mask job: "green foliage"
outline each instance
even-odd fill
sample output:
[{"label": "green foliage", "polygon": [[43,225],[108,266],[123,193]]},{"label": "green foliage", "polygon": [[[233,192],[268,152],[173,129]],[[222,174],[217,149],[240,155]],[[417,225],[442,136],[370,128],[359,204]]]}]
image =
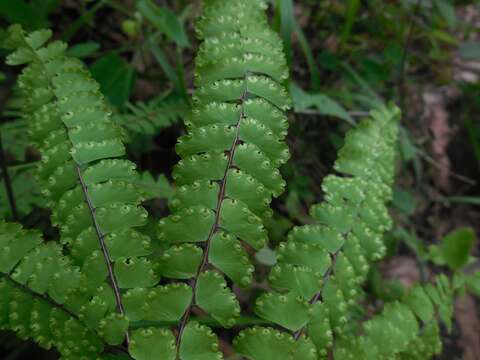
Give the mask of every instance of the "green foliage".
[{"label": "green foliage", "polygon": [[[383,238],[393,225],[386,205],[392,200],[400,111],[395,105],[383,106],[373,90],[360,101],[375,104],[376,110],[357,124],[341,106],[322,94],[307,94],[292,86],[296,107],[306,109],[314,105],[321,113],[341,117],[352,125],[334,163],[334,173],[322,180],[323,202],[311,206],[309,224],[294,227],[273,251],[265,226],[272,218],[271,200],[281,195],[286,185],[278,169],[288,160],[286,112],[292,104],[285,87],[289,75],[280,36],[269,28],[265,3],[260,0],[207,0],[196,29],[201,43],[196,59],[195,84],[191,111],[183,98],[159,98],[149,103],[127,104],[128,111],[113,116],[100,88],[112,104],[120,106],[128,100],[131,84],[120,74],[133,70],[119,56],[107,55],[96,62],[91,69],[99,84],[62,42],[50,40],[51,32],[43,29],[26,35],[20,26],[11,26],[7,44],[12,51],[6,62],[24,67],[18,80],[23,118],[31,143],[42,155],[34,174],[59,235],[58,241],[44,241],[38,231],[25,230],[19,225],[0,222],[0,329],[14,330],[21,339],[32,339],[44,348],[56,347],[63,359],[210,360],[223,358],[218,336],[228,329],[241,324],[245,326],[231,336],[235,355],[249,360],[404,359],[428,359],[441,352],[440,321],[451,331],[454,293],[464,287],[478,291],[478,275],[459,276],[452,281],[440,274],[433,284],[416,285],[383,304],[370,304],[364,286],[370,273],[376,274],[375,264],[388,252]],[[176,151],[181,159],[173,169],[173,188],[163,175],[156,180],[149,172],[137,173],[133,163],[123,158],[126,152],[122,139],[152,139],[160,129],[185,116],[186,133],[177,140]],[[167,9],[158,7],[151,1],[138,1],[138,10],[157,30],[181,46],[190,46],[180,21]],[[466,229],[448,236],[440,248],[446,263],[457,271],[467,263],[473,234]],[[145,227],[149,218],[141,202],[160,197],[166,198],[172,214],[161,219],[155,230]],[[291,1],[280,1],[283,35],[296,28]],[[345,47],[358,11],[358,1],[350,1],[342,39]],[[250,308],[241,308],[239,298],[248,294],[257,298]],[[86,49],[71,51],[78,58],[92,50]],[[257,318],[241,317],[252,310]],[[290,56],[293,44],[287,42],[286,49]]]},{"label": "green foliage", "polygon": [[454,271],[458,270],[467,264],[470,256],[470,253],[475,242],[475,234],[471,228],[460,228],[446,235],[442,240],[439,246],[434,245],[430,246],[430,252],[429,256],[437,265],[447,265]]},{"label": "green foliage", "polygon": [[162,130],[178,122],[181,118],[185,117],[190,109],[185,100],[174,95],[156,98],[146,103],[139,101],[134,104],[127,102],[124,111],[114,114],[112,120],[119,125],[125,130],[125,140],[134,152],[142,152],[150,150],[153,146],[154,137]]},{"label": "green foliage", "polygon": [[[48,349],[53,346],[61,353],[64,359],[78,359],[86,357],[93,357],[102,352],[106,343],[95,330],[95,319],[86,307],[96,310],[98,315],[103,315],[109,306],[106,302],[110,300],[106,293],[100,288],[94,291],[80,288],[80,284],[87,280],[78,267],[74,266],[74,259],[62,254],[62,248],[58,243],[52,242],[44,243],[37,231],[25,231],[19,225],[0,222],[0,259],[2,263],[0,270],[0,287],[1,291],[0,302],[0,329],[13,329],[21,339],[34,339],[41,346]],[[90,302],[87,295],[95,296]],[[103,308],[97,308],[100,304]]]},{"label": "green foliage", "polygon": [[[180,325],[180,357],[187,344],[190,326],[189,315],[193,305],[197,305],[225,327],[233,326],[240,312],[238,302],[225,280],[225,275],[241,287],[249,285],[254,267],[242,245],[242,240],[258,251],[265,245],[267,238],[262,220],[271,216],[269,206],[272,196],[277,196],[283,191],[284,183],[277,168],[288,159],[288,150],[283,141],[286,134],[287,120],[281,110],[288,109],[290,102],[285,89],[279,84],[287,79],[287,70],[278,36],[268,28],[263,2],[250,0],[237,3],[214,1],[207,5],[197,27],[197,32],[203,40],[196,61],[195,81],[198,88],[193,96],[194,107],[186,123],[189,132],[179,139],[176,149],[182,159],[174,169],[173,176],[178,189],[171,203],[172,215],[160,221],[159,236],[167,251],[178,259],[180,252],[184,257],[184,261],[161,261],[159,266],[172,277],[193,278],[194,299]],[[206,358],[217,358],[217,351],[204,344]],[[205,243],[204,250],[186,243]],[[207,270],[207,263],[214,265],[220,272]]]},{"label": "green foliage", "polygon": [[314,94],[310,94],[306,93],[293,83],[290,90],[293,99],[295,111],[297,112],[301,112],[313,107],[317,110],[319,114],[337,117],[346,121],[353,126],[354,121],[348,112],[339,104],[334,100],[328,96],[320,93]]},{"label": "green foliage", "polygon": [[[146,256],[152,252],[149,238],[134,229],[145,225],[147,214],[140,204],[144,197],[144,192],[138,184],[141,179],[135,171],[135,167],[131,162],[116,158],[123,155],[125,150],[120,137],[120,129],[111,122],[109,111],[99,91],[99,87],[79,61],[64,56],[65,44],[58,42],[47,43],[51,33],[47,31],[38,31],[25,36],[20,26],[12,26],[10,30],[9,45],[16,50],[8,58],[8,63],[14,65],[27,64],[18,81],[24,100],[24,115],[29,124],[29,135],[32,142],[41,152],[41,161],[36,171],[37,180],[52,212],[51,221],[60,231],[60,240],[68,252],[68,261],[75,265],[83,277],[77,281],[69,281],[72,285],[76,284],[79,288],[71,300],[73,304],[71,312],[83,320],[89,331],[95,333],[103,342],[115,346],[128,341],[127,331],[129,324],[122,300],[123,289],[136,289],[152,287],[158,283],[159,277],[153,269],[153,264]],[[74,345],[70,341],[57,346],[67,359]],[[55,253],[40,253],[45,258],[61,259],[62,248],[57,246]],[[94,349],[85,351],[101,354],[103,348],[101,343]],[[50,266],[45,276],[55,274],[58,269]],[[24,270],[22,281],[27,281],[31,276]],[[42,286],[56,283],[42,278]],[[153,295],[152,301],[162,293],[158,292]],[[54,251],[50,246],[45,251]]]},{"label": "green foliage", "polygon": [[122,106],[129,98],[135,83],[135,70],[126,61],[116,54],[109,54],[97,60],[91,67],[91,73],[94,79],[99,82],[101,92],[105,95],[112,105],[117,106]]},{"label": "green foliage", "polygon": [[165,7],[158,7],[152,0],[139,0],[137,3],[137,9],[157,30],[164,34],[171,40],[177,43],[178,46],[184,47],[188,47],[190,44],[183,25],[178,18],[172,11]]},{"label": "green foliage", "polygon": [[21,0],[17,0],[13,2],[8,0],[0,0],[0,16],[2,17],[11,23],[18,23],[30,30],[34,30],[43,27],[48,26],[48,14],[59,5],[59,0],[33,0],[29,1]]}]

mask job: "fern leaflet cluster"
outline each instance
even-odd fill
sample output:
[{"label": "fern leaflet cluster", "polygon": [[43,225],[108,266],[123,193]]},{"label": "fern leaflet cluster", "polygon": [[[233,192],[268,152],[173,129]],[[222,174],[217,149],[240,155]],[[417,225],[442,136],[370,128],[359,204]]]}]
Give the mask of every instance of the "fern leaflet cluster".
[{"label": "fern leaflet cluster", "polygon": [[[359,305],[363,299],[362,285],[373,262],[383,257],[385,253],[385,246],[382,240],[384,232],[390,228],[391,221],[385,204],[390,200],[393,181],[399,110],[394,106],[373,111],[370,118],[363,121],[354,129],[349,132],[334,167],[338,174],[326,177],[322,185],[325,195],[325,202],[312,207],[311,214],[318,224],[295,227],[290,233],[286,242],[281,244],[277,250],[277,264],[272,268],[269,278],[270,286],[278,292],[267,293],[257,298],[255,311],[258,316],[284,328],[286,333],[273,328],[256,327],[242,331],[234,343],[238,352],[252,360],[269,359],[327,359],[331,357],[338,360],[412,358],[429,358],[440,351],[439,330],[434,315],[436,310],[444,312],[443,321],[448,322],[450,318],[452,289],[446,278],[440,278],[438,286],[416,287],[407,295],[405,301],[386,305],[382,313],[362,324],[362,312]],[[424,328],[420,331],[420,322]]]},{"label": "fern leaflet cluster", "polygon": [[[147,213],[140,204],[144,197],[142,190],[135,185],[140,181],[133,163],[119,158],[125,154],[120,131],[110,120],[110,113],[96,83],[80,61],[63,56],[67,45],[57,41],[46,44],[51,35],[51,31],[39,31],[25,35],[20,27],[15,26],[10,29],[10,47],[17,49],[7,58],[10,65],[27,64],[18,81],[24,97],[24,113],[29,123],[29,133],[32,143],[40,150],[41,162],[37,170],[37,178],[52,210],[51,222],[59,228],[61,242],[66,248],[69,257],[82,276],[65,300],[65,307],[79,318],[85,319],[89,330],[94,332],[108,345],[116,346],[125,353],[125,346],[136,359],[145,359],[143,354],[157,329],[138,329],[132,332],[128,331],[130,322],[138,318],[156,319],[161,316],[155,310],[167,290],[184,291],[188,286],[157,286],[159,277],[147,256],[153,251],[150,239],[135,229],[146,223]],[[140,311],[136,301],[139,290],[146,291],[148,296]],[[76,355],[68,350],[63,354],[66,359],[76,359]],[[78,358],[92,359],[96,355],[79,355]],[[94,352],[99,355],[104,349]],[[79,354],[85,349],[79,349]]]},{"label": "fern leaflet cluster", "polygon": [[[102,332],[101,326],[92,330],[91,325],[95,320],[92,313],[80,310],[78,302],[80,295],[78,288],[88,280],[73,263],[71,258],[63,255],[62,247],[58,243],[52,242],[44,243],[39,232],[23,230],[20,225],[0,222],[0,261],[0,329],[13,329],[19,337],[25,340],[31,338],[41,346],[48,349],[54,346],[62,355],[64,359],[89,359],[94,358],[103,351],[107,343],[97,332]],[[108,330],[103,334],[106,338],[117,335]],[[79,295],[78,301],[72,301],[74,295]],[[99,292],[106,292],[106,288],[99,288]]]},{"label": "fern leaflet cluster", "polygon": [[[174,169],[173,178],[179,188],[171,202],[172,215],[160,222],[159,236],[166,249],[158,263],[160,273],[167,278],[190,279],[192,292],[186,294],[184,314],[180,323],[177,343],[180,359],[190,359],[190,340],[197,336],[216,344],[209,329],[189,321],[193,306],[198,306],[225,327],[232,327],[240,313],[240,307],[225,278],[242,287],[249,285],[254,268],[245,249],[260,250],[266,243],[268,237],[262,221],[272,215],[269,206],[272,197],[282,193],[285,184],[277,168],[288,160],[289,153],[284,141],[288,122],[283,112],[289,108],[290,101],[286,91],[280,83],[287,79],[287,68],[278,35],[269,29],[264,11],[265,5],[261,0],[238,1],[213,1],[208,3],[198,24],[197,32],[203,41],[196,60],[195,82],[197,89],[193,97],[194,106],[191,117],[187,120],[188,133],[179,139],[176,149],[182,159]],[[204,349],[213,358],[221,358],[220,352]]]}]

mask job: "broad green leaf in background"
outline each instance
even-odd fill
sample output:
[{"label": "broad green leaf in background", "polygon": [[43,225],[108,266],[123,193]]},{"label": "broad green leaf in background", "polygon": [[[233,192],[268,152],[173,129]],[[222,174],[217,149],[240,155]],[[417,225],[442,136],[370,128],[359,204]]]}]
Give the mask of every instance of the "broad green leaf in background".
[{"label": "broad green leaf in background", "polygon": [[415,158],[417,154],[418,151],[416,147],[413,143],[411,136],[406,128],[402,126],[400,126],[400,132],[401,136],[399,138],[399,149],[403,160],[407,162]]},{"label": "broad green leaf in background", "polygon": [[119,56],[115,54],[108,54],[95,62],[90,69],[93,77],[100,83],[102,92],[108,99],[112,105],[119,107],[125,104],[128,100],[132,91],[135,81],[135,71],[132,66]]},{"label": "broad green leaf in background", "polygon": [[475,241],[475,232],[470,228],[461,228],[447,234],[442,240],[440,246],[440,253],[446,264],[455,271],[467,264],[472,247]]},{"label": "broad green leaf in background", "polygon": [[35,17],[33,10],[25,1],[21,0],[0,0],[0,15],[5,19],[11,23],[19,23],[27,29],[32,29],[38,27],[40,23],[40,19]]},{"label": "broad green leaf in background", "polygon": [[465,42],[460,45],[459,48],[459,56],[466,60],[473,60],[480,59],[480,41],[468,41],[470,42]]},{"label": "broad green leaf in background", "polygon": [[319,112],[319,114],[336,117],[346,121],[353,126],[355,123],[353,119],[345,109],[336,101],[326,95],[319,93],[310,94],[304,91],[296,85],[292,83],[290,90],[294,105],[295,112],[301,112],[313,107]]},{"label": "broad green leaf in background", "polygon": [[434,2],[439,12],[446,21],[449,27],[452,28],[456,26],[457,21],[454,4],[449,0],[435,0]]},{"label": "broad green leaf in background", "polygon": [[12,24],[15,23],[21,24],[26,30],[33,30],[48,26],[48,14],[59,5],[60,0],[34,0],[29,2],[22,0],[0,0],[0,16]]},{"label": "broad green leaf in background", "polygon": [[350,36],[353,25],[357,17],[357,14],[360,7],[360,0],[348,0],[347,2],[347,6],[345,20],[345,24],[344,24],[341,36],[341,41],[342,47],[347,42]]},{"label": "broad green leaf in background", "polygon": [[412,215],[415,211],[417,205],[415,200],[411,192],[395,187],[393,193],[393,204],[397,209],[401,211],[407,215]]},{"label": "broad green leaf in background", "polygon": [[292,34],[294,33],[295,16],[294,15],[293,0],[278,0],[277,6],[279,11],[280,31],[283,40],[284,46],[285,51],[288,64],[290,66],[293,60]]},{"label": "broad green leaf in background", "polygon": [[80,58],[84,58],[89,56],[93,54],[98,50],[100,49],[100,44],[96,42],[86,42],[82,43],[79,43],[69,48],[66,53],[67,56],[75,57]]},{"label": "broad green leaf in background", "polygon": [[465,278],[465,282],[469,291],[480,297],[480,271],[476,271],[476,272],[470,275],[466,275]]},{"label": "broad green leaf in background", "polygon": [[178,16],[166,7],[159,7],[150,0],[139,0],[137,4],[137,9],[145,18],[161,32],[165,34],[169,39],[175,42],[182,47],[189,47],[190,44],[183,25]]}]

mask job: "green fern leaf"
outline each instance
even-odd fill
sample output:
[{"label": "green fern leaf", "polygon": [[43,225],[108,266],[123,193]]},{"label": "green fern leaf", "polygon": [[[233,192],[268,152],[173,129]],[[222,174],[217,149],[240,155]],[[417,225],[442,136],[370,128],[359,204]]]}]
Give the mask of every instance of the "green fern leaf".
[{"label": "green fern leaf", "polygon": [[184,284],[175,283],[164,286],[159,286],[152,289],[137,288],[128,291],[124,297],[126,313],[128,317],[131,321],[147,320],[154,321],[179,321],[186,309],[191,304],[192,294],[191,288]]},{"label": "green fern leaf", "polygon": [[274,293],[267,293],[258,298],[256,302],[256,307],[255,311],[260,317],[278,324],[292,331],[296,331],[306,325],[310,317],[310,306],[306,301],[292,293],[285,295]]},{"label": "green fern leaf", "polygon": [[[347,334],[346,326],[353,315],[353,308],[361,298],[361,283],[367,274],[369,263],[381,257],[385,250],[380,236],[390,227],[391,222],[384,203],[390,199],[394,160],[394,147],[396,138],[398,110],[394,108],[386,108],[372,113],[371,119],[363,121],[358,127],[350,131],[334,168],[347,176],[329,175],[321,185],[325,193],[325,202],[312,207],[311,213],[317,224],[293,228],[286,243],[281,243],[277,250],[277,263],[270,272],[269,280],[273,288],[282,293],[264,295],[258,300],[260,304],[256,309],[257,314],[293,332],[296,344],[306,330],[321,356],[327,355],[328,348],[332,346],[334,335],[341,338]],[[303,313],[298,306],[302,301],[305,305]],[[287,314],[296,314],[291,320]]]},{"label": "green fern leaf", "polygon": [[[235,297],[227,285],[221,274],[215,271],[204,271],[198,278],[198,283],[196,287],[196,302],[198,306],[210,314],[225,327],[232,327],[235,323],[235,318],[239,316],[240,312],[240,307]],[[212,294],[216,294],[213,298]]]},{"label": "green fern leaf", "polygon": [[156,268],[158,273],[167,278],[182,279],[189,279],[195,275],[202,259],[202,250],[198,247],[192,244],[187,243],[177,246],[173,246],[164,251],[160,257],[156,261]]},{"label": "green fern leaf", "polygon": [[247,358],[253,360],[289,360],[291,353],[295,346],[295,341],[290,335],[271,328],[254,327],[244,330],[235,338],[233,343],[236,351]]},{"label": "green fern leaf", "polygon": [[175,339],[173,335],[170,331],[164,329],[150,328],[135,330],[132,334],[129,350],[132,357],[136,360],[146,360],[157,359],[174,360],[176,352],[175,349]]},{"label": "green fern leaf", "polygon": [[[218,359],[218,352],[207,350],[202,354],[186,353],[184,345],[187,328],[201,340],[206,332],[196,327],[190,328],[188,321],[193,305],[200,307],[225,327],[233,326],[240,312],[239,305],[223,276],[228,277],[239,286],[246,287],[252,279],[253,266],[244,245],[259,250],[267,243],[267,234],[262,221],[273,214],[269,207],[272,197],[282,194],[285,184],[277,168],[288,160],[289,152],[284,141],[288,124],[284,111],[290,107],[290,98],[282,83],[288,76],[280,39],[268,26],[264,4],[261,0],[244,0],[237,2],[209,1],[196,29],[203,42],[196,60],[195,83],[197,88],[193,96],[193,110],[185,121],[189,132],[178,140],[176,151],[182,158],[174,169],[172,176],[178,188],[169,205],[173,214],[159,222],[159,237],[162,244],[169,247],[157,262],[158,270],[165,276],[182,279],[191,278],[194,300],[181,321],[179,339],[181,359]],[[200,248],[187,243],[203,243],[203,251],[200,260],[197,255]],[[225,21],[227,16],[231,16],[231,22]],[[216,270],[207,270],[212,265]]]},{"label": "green fern leaf", "polygon": [[[108,338],[95,331],[82,317],[78,308],[71,300],[81,283],[83,275],[73,266],[70,258],[62,254],[62,248],[56,243],[43,243],[39,234],[35,231],[25,231],[19,225],[0,222],[0,239],[2,255],[9,255],[2,264],[0,271],[0,328],[14,330],[20,338],[25,339],[31,338],[41,346],[47,349],[55,346],[65,359],[72,359],[84,356],[94,357],[103,350]],[[82,343],[82,347],[73,345]]]},{"label": "green fern leaf", "polygon": [[179,351],[180,358],[183,360],[220,360],[225,359],[219,349],[218,341],[215,334],[207,327],[194,322],[189,322],[186,326],[183,332],[182,340]]}]

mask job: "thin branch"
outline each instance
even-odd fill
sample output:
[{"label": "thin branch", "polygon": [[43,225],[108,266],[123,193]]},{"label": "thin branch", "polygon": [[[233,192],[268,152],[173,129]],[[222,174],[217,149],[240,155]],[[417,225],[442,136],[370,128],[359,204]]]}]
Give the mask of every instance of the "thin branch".
[{"label": "thin branch", "polygon": [[8,167],[6,162],[1,133],[0,135],[0,167],[1,167],[4,180],[4,183],[10,208],[12,213],[13,220],[17,222],[19,221],[19,218],[16,205],[13,189],[10,176],[8,171]]},{"label": "thin branch", "polygon": [[[88,188],[83,178],[80,167],[76,164],[76,169],[79,180],[83,191],[84,197],[89,209],[94,227],[99,241],[108,271],[108,275],[110,282],[112,288],[114,293],[117,309],[118,312],[123,315],[125,314],[124,306],[123,305],[117,279],[115,274],[113,270],[113,263],[106,245],[104,240],[105,236],[101,230],[98,222],[96,216],[96,209],[93,204],[89,195]],[[125,337],[127,347],[129,343],[129,335],[127,330]]]},{"label": "thin branch", "polygon": [[[234,140],[228,152],[228,160],[222,180],[220,182],[220,190],[218,195],[214,221],[207,238],[205,242],[206,243],[201,264],[198,268],[192,284],[191,286],[193,291],[192,300],[182,319],[179,327],[179,331],[176,344],[177,350],[177,360],[179,357],[179,351],[184,330],[189,319],[196,299],[196,295],[198,279],[208,263],[208,257],[212,236],[218,231],[222,206],[225,196],[228,172],[232,168],[234,155],[239,141],[239,132],[241,121],[245,118],[244,105],[248,92],[246,86],[240,100],[241,111],[239,119],[235,125],[236,128]],[[244,77],[244,81],[246,81],[246,74]]]}]

